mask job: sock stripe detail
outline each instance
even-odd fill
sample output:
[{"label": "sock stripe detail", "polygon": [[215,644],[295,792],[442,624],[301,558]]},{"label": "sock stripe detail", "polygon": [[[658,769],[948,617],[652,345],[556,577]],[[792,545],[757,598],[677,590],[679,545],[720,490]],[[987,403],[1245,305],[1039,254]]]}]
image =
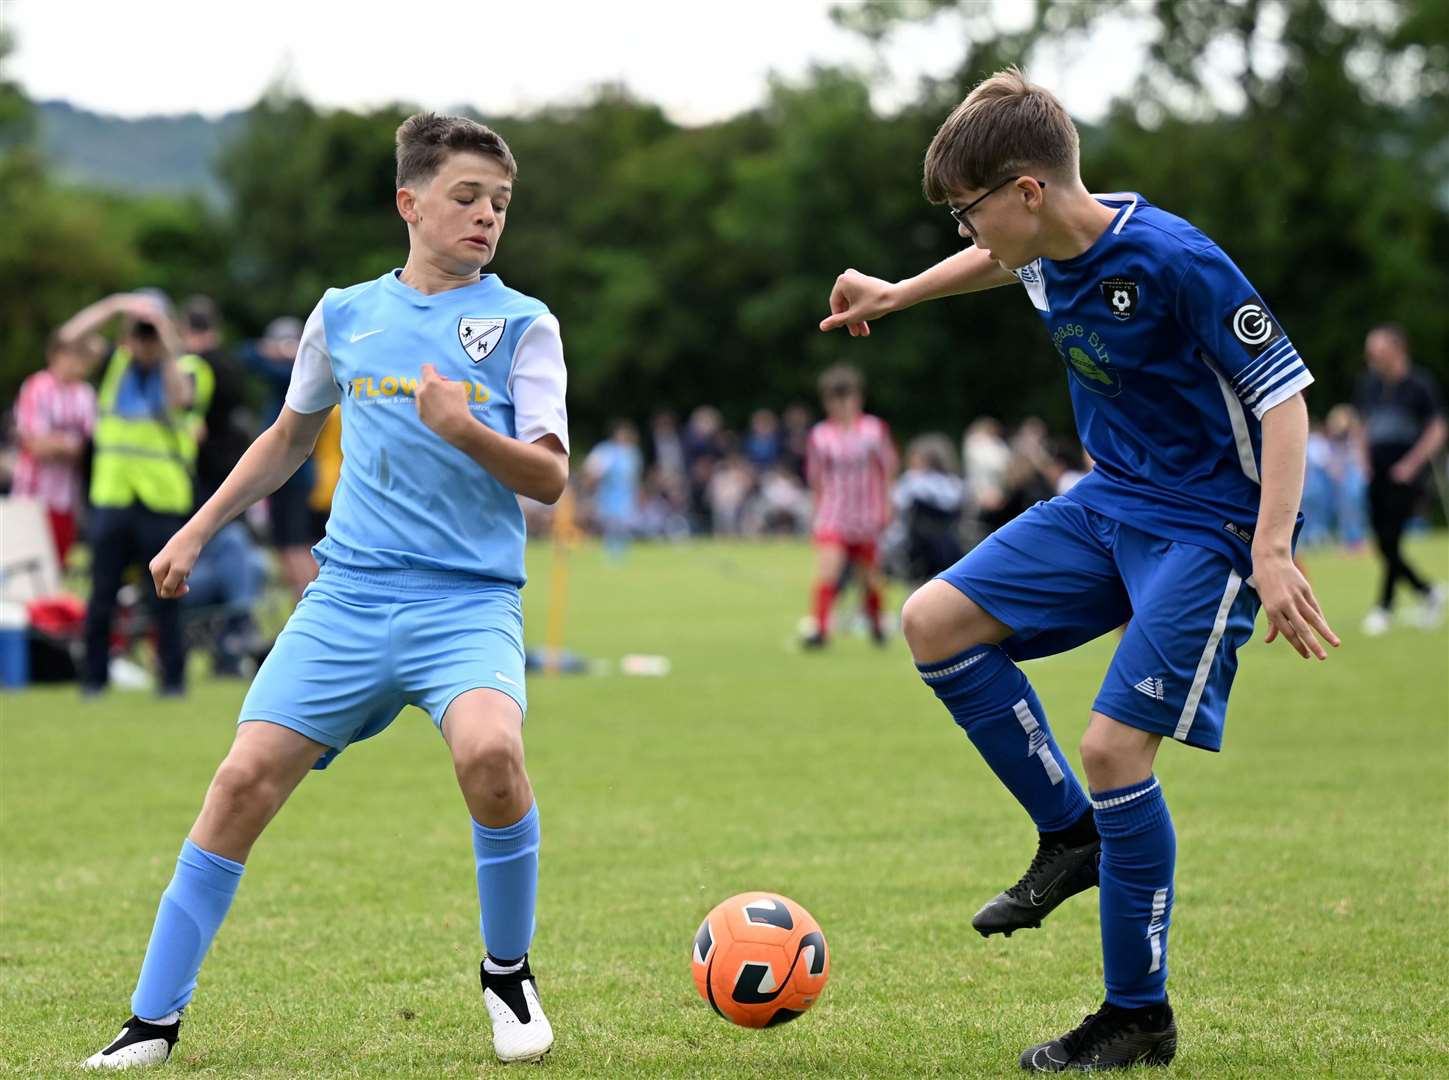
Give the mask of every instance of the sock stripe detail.
[{"label": "sock stripe detail", "polygon": [[946,678],[965,670],[983,659],[988,654],[983,651],[968,656],[939,670],[931,671],[921,670],[920,674],[923,680],[930,682]]},{"label": "sock stripe detail", "polygon": [[1155,777],[1150,785],[1137,791],[1107,799],[1100,800],[1093,798],[1091,804],[1094,810],[1105,810],[1128,804],[1160,788],[1160,783]]},{"label": "sock stripe detail", "polygon": [[1053,787],[1059,784],[1064,780],[1064,773],[1051,750],[1046,734],[1042,730],[1026,699],[1022,699],[1014,705],[1013,709],[1018,721],[1028,737],[1028,753],[1037,757],[1041,761]]},{"label": "sock stripe detail", "polygon": [[1161,938],[1164,928],[1161,921],[1165,914],[1168,889],[1162,888],[1155,891],[1153,898],[1148,934],[1151,953],[1151,963],[1147,973],[1154,973],[1160,970],[1162,957]]}]

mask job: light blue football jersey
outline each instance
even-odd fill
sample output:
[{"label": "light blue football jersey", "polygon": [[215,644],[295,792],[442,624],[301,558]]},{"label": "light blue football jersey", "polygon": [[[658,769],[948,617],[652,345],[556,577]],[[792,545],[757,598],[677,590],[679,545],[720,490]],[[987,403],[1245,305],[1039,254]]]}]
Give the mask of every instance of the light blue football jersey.
[{"label": "light blue football jersey", "polygon": [[496,275],[484,275],[479,283],[429,296],[413,289],[391,271],[376,280],[327,292],[307,323],[287,398],[288,406],[304,414],[341,403],[343,464],[324,538],[313,550],[319,562],[362,569],[445,572],[521,586],[524,582],[524,519],[516,495],[469,457],[423,425],[414,395],[425,363],[432,363],[441,375],[466,385],[473,416],[500,434],[530,442],[555,433],[567,448],[563,360],[557,322],[540,301],[506,287]]},{"label": "light blue football jersey", "polygon": [[1314,381],[1288,335],[1242,273],[1217,244],[1185,220],[1157,208],[1133,192],[1097,198],[1117,211],[1111,225],[1087,251],[1070,260],[1038,260],[1016,271],[1046,327],[1067,374],[1079,435],[1096,467],[1066,493],[1068,498],[1151,534],[1222,551],[1245,578],[1251,574],[1251,546],[1260,499],[1261,416]]}]

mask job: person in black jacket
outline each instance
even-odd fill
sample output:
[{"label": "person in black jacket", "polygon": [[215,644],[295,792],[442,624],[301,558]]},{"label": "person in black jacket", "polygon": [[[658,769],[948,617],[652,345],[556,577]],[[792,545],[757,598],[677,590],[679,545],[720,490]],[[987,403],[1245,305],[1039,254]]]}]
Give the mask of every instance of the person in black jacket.
[{"label": "person in black jacket", "polygon": [[1416,621],[1429,628],[1441,621],[1449,593],[1443,584],[1432,585],[1411,567],[1400,550],[1404,528],[1422,495],[1431,460],[1445,443],[1446,425],[1439,388],[1429,373],[1411,364],[1408,339],[1402,327],[1388,323],[1371,329],[1364,344],[1368,370],[1361,376],[1355,396],[1370,474],[1368,493],[1372,526],[1385,569],[1377,605],[1366,616],[1362,630],[1373,637],[1389,630],[1395,589],[1402,579],[1422,597]]}]

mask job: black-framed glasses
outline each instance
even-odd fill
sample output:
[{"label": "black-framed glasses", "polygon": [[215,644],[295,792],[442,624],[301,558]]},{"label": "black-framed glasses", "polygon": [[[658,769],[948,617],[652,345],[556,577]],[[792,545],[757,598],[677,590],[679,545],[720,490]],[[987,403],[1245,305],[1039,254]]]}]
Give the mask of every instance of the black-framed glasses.
[{"label": "black-framed glasses", "polygon": [[[1020,174],[1003,179],[991,187],[983,194],[964,207],[948,207],[948,211],[959,226],[964,227],[974,243],[977,238],[976,230],[969,220],[969,215],[972,210],[991,195],[1002,188],[1023,178],[1027,174]],[[1045,181],[1033,177],[1043,190],[1047,185]]]}]

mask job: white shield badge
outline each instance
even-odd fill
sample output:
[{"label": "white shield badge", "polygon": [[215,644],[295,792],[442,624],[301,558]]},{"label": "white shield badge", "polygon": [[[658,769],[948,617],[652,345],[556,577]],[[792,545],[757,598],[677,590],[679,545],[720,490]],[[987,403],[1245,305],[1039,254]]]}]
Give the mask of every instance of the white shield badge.
[{"label": "white shield badge", "polygon": [[488,318],[464,317],[459,320],[458,332],[460,343],[475,364],[485,359],[495,348],[502,338],[506,320],[502,318]]}]

